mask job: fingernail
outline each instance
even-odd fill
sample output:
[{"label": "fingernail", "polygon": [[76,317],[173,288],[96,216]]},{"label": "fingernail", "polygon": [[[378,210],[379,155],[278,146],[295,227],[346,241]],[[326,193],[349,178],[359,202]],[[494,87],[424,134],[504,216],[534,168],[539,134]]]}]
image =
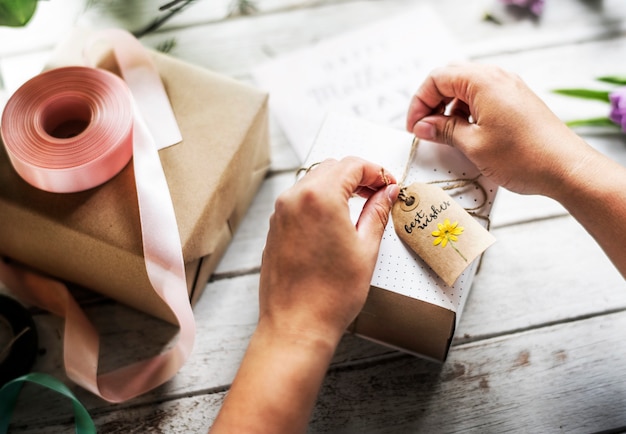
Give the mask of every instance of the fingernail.
[{"label": "fingernail", "polygon": [[415,124],[413,128],[413,132],[418,138],[426,140],[433,140],[436,135],[435,125],[422,121],[420,121]]},{"label": "fingernail", "polygon": [[398,184],[391,184],[386,187],[387,194],[389,199],[392,204],[396,201],[399,193],[400,188],[399,188]]}]

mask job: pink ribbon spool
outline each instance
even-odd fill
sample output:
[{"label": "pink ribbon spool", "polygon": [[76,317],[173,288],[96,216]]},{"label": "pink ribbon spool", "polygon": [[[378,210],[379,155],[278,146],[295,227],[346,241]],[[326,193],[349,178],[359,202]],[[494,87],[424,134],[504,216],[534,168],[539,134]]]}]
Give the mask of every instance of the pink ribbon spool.
[{"label": "pink ribbon spool", "polygon": [[47,71],[26,82],[8,101],[2,117],[2,138],[13,166],[23,179],[35,187],[49,192],[66,193],[81,191],[95,187],[111,179],[128,163],[132,155],[132,142],[133,120],[132,97],[125,82],[117,76],[105,70],[85,67],[67,67]]},{"label": "pink ribbon spool", "polygon": [[68,377],[86,389],[110,402],[124,402],[157,387],[172,378],[190,356],[195,338],[195,323],[187,291],[184,262],[174,209],[157,150],[180,142],[181,135],[171,106],[158,72],[149,55],[132,35],[119,29],[110,29],[98,33],[97,37],[111,42],[124,80],[107,71],[84,67],[62,67],[45,72],[32,79],[15,92],[7,104],[2,117],[2,137],[13,166],[23,179],[37,188],[57,193],[82,191],[100,185],[114,176],[132,159],[136,186],[146,272],[155,292],[170,308],[180,328],[179,335],[174,345],[154,357],[138,361],[103,374],[98,373],[99,337],[97,331],[64,285],[57,281],[18,266],[0,261],[0,280],[23,300],[65,318],[64,345],[64,363]]}]

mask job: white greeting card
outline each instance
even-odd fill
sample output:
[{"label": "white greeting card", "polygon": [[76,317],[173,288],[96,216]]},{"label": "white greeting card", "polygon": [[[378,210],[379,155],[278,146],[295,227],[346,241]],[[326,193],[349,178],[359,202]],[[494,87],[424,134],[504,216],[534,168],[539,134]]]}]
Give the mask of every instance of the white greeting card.
[{"label": "white greeting card", "polygon": [[419,6],[399,15],[335,37],[323,40],[315,45],[284,55],[254,69],[253,76],[258,85],[270,92],[270,109],[275,116],[301,161],[305,160],[314,138],[327,111],[336,111],[397,128],[404,128],[406,113],[411,97],[432,69],[464,58],[441,20],[432,9],[426,6]]}]

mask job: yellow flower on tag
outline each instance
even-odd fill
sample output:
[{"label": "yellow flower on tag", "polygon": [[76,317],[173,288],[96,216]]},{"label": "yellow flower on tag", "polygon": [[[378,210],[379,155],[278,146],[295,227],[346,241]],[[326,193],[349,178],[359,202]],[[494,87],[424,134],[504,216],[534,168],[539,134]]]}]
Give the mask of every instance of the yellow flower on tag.
[{"label": "yellow flower on tag", "polygon": [[433,231],[431,235],[437,238],[433,241],[433,245],[436,246],[441,245],[442,248],[445,248],[450,241],[450,245],[467,263],[467,260],[463,254],[452,244],[458,240],[458,236],[462,234],[465,228],[458,226],[458,222],[450,223],[449,219],[445,219],[443,223],[438,223],[438,230]]}]

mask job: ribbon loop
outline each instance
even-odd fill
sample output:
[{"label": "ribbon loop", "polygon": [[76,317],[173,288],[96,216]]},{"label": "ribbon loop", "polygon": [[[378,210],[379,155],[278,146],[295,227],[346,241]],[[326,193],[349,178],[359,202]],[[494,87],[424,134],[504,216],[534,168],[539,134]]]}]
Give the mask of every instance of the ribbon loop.
[{"label": "ribbon loop", "polygon": [[139,41],[128,32],[120,29],[107,29],[96,33],[86,44],[86,48],[101,41],[112,45],[116,60],[123,78],[133,95],[134,99],[158,149],[162,149],[180,142],[182,138],[175,116],[168,101],[167,93],[156,68],[149,54],[143,47]]}]

